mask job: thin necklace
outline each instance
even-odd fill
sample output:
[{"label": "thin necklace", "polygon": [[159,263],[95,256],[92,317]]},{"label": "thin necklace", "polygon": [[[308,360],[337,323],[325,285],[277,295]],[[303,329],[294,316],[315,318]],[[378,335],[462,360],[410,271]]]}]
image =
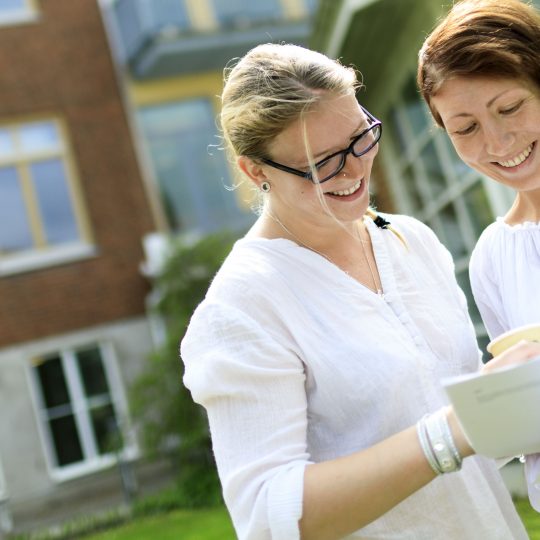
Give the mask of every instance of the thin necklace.
[{"label": "thin necklace", "polygon": [[[318,254],[327,260],[332,264],[340,268],[329,256],[308,245],[304,242],[300,240],[300,238],[286,227],[279,219],[279,218],[268,210],[264,212],[279,225],[280,225],[282,229],[290,235],[297,243],[305,248]],[[359,238],[362,247],[362,251],[370,272],[373,283],[373,287],[367,287],[371,290],[384,299],[384,294],[381,287],[378,286],[372,266],[367,255],[363,240]],[[349,275],[349,272],[345,271],[345,273]]]}]

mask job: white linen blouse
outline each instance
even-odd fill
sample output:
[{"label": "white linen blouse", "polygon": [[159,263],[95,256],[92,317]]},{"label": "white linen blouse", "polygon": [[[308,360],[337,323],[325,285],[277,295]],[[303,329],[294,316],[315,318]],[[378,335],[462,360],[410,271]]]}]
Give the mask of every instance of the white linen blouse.
[{"label": "white linen blouse", "polygon": [[[427,412],[435,411],[448,402],[440,383],[441,377],[478,370],[480,360],[474,330],[467,312],[466,300],[455,280],[451,257],[429,228],[410,217],[387,216],[406,238],[408,249],[390,231],[377,228],[371,220],[366,219],[385,295],[383,299],[319,255],[288,240],[246,238],[238,241],[213,281],[204,301],[197,307],[181,345],[181,354],[185,367],[184,382],[195,400],[207,409],[215,456],[225,499],[240,540],[299,540],[299,521],[302,511],[304,469],[308,464],[337,458],[369,447],[414,424]],[[369,539],[527,539],[527,535],[493,460],[477,456],[466,459],[460,472],[440,476],[366,527],[347,537]]]},{"label": "white linen blouse", "polygon": [[[480,237],[472,254],[469,268],[472,291],[487,331],[491,339],[513,328],[527,324],[540,323],[540,223],[527,222],[513,226],[506,223],[501,216],[496,221],[486,228]],[[530,502],[536,510],[540,512],[540,453],[526,457],[525,472]]]}]

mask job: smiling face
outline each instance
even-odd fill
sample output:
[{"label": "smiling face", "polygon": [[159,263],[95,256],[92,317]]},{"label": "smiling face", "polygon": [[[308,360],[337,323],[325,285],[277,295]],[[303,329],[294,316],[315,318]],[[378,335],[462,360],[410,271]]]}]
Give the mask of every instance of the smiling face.
[{"label": "smiling face", "polygon": [[446,81],[431,100],[432,105],[440,115],[443,123],[460,158],[471,167],[499,182],[521,192],[536,190],[540,190],[540,158],[538,144],[540,137],[540,89],[524,81],[504,78],[499,79],[487,78],[456,77]]},{"label": "smiling face", "polygon": [[[359,158],[348,153],[345,165],[337,176],[317,186],[304,178],[279,170],[268,165],[262,165],[262,172],[273,187],[269,196],[272,209],[282,217],[291,216],[297,221],[321,223],[333,218],[327,214],[324,204],[335,217],[344,222],[354,221],[364,214],[369,204],[368,184],[373,161],[378,149],[378,145]],[[297,120],[280,133],[271,143],[268,151],[272,160],[302,171],[309,171],[309,160],[306,150],[305,137],[313,155],[313,161],[319,162],[329,155],[349,147],[352,139],[371,125],[353,94],[340,96],[330,95],[326,96],[306,113],[303,119]]]}]

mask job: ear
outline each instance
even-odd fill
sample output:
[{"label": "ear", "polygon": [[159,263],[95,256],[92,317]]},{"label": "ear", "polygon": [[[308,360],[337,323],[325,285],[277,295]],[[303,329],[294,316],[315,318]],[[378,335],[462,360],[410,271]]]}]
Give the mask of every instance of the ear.
[{"label": "ear", "polygon": [[237,159],[237,164],[240,170],[248,176],[251,181],[255,183],[258,188],[260,188],[261,183],[267,180],[267,177],[262,167],[259,163],[254,162],[251,158],[244,156],[239,156]]}]

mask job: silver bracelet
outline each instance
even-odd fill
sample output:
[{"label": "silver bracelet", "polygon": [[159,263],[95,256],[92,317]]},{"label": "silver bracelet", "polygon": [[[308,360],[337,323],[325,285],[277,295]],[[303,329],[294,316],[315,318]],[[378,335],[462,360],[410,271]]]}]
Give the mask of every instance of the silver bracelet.
[{"label": "silver bracelet", "polygon": [[438,475],[443,473],[439,466],[428,439],[425,422],[428,415],[426,414],[417,422],[416,427],[418,438],[422,449],[427,461],[434,472]]},{"label": "silver bracelet", "polygon": [[457,469],[458,471],[461,467],[463,459],[456,446],[450,427],[447,414],[441,410],[440,419],[443,430],[443,434],[457,463]]},{"label": "silver bracelet", "polygon": [[445,410],[441,409],[435,413],[427,416],[425,419],[425,426],[427,438],[441,472],[447,473],[456,471],[460,469],[462,460],[453,440],[446,418]]}]

